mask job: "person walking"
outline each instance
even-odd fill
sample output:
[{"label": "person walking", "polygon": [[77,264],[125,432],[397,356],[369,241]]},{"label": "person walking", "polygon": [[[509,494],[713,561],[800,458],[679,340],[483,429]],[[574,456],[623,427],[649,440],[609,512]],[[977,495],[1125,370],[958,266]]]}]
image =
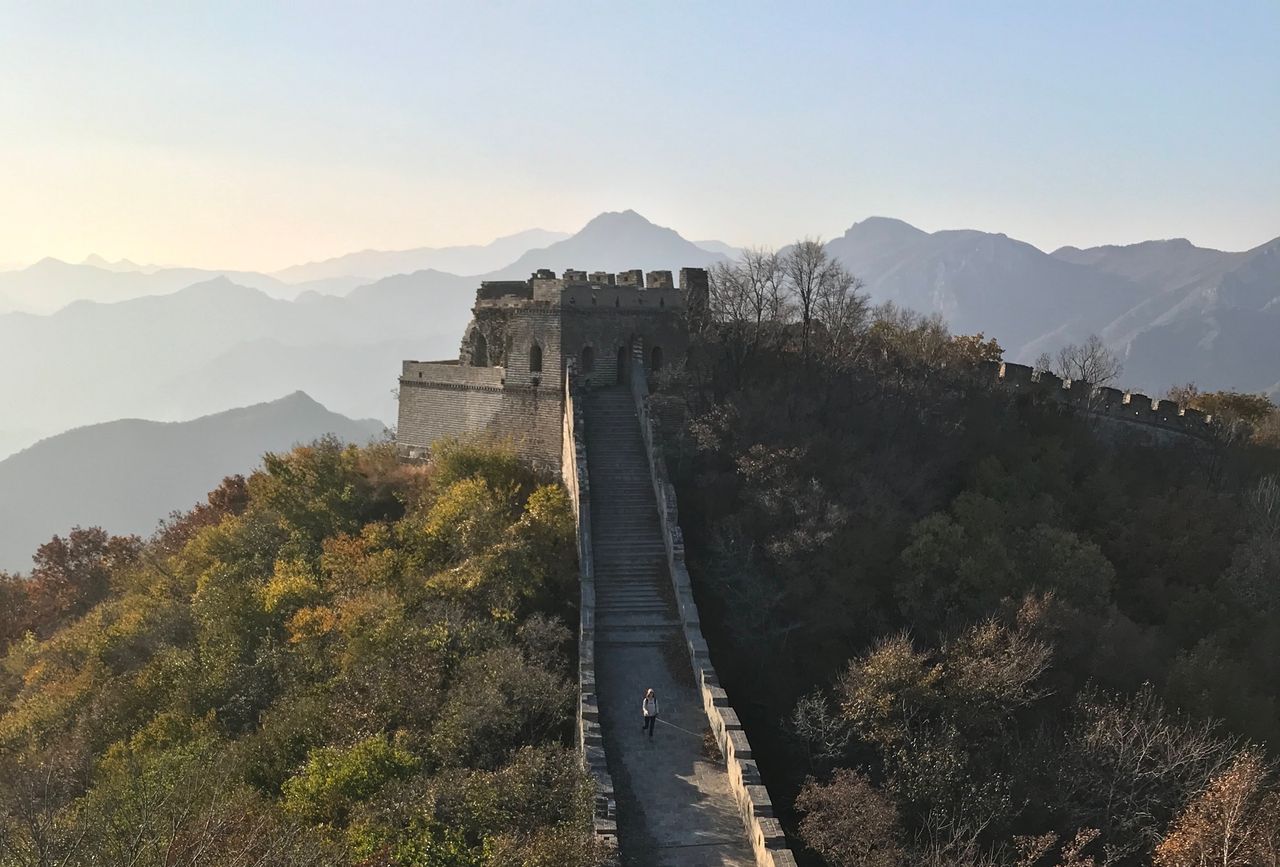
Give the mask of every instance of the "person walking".
[{"label": "person walking", "polygon": [[654,731],[659,711],[657,698],[653,689],[649,688],[646,692],[642,702],[643,724],[642,732],[646,730],[652,740]]}]

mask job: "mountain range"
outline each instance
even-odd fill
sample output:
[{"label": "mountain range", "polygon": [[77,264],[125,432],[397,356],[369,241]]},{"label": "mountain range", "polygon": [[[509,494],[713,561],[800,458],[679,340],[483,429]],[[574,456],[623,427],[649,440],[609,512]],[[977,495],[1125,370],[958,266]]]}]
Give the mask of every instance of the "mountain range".
[{"label": "mountain range", "polygon": [[1067,247],[1048,253],[1004,235],[967,230],[925,232],[899,220],[877,217],[858,222],[826,247],[863,281],[872,298],[928,312],[941,312],[955,332],[996,336],[1010,360],[1030,362],[1040,353],[1098,334],[1120,355],[1125,365],[1124,383],[1156,394],[1177,383],[1194,381],[1204,388],[1280,393],[1280,238],[1244,252],[1227,252],[1197,247],[1183,239],[1081,249]]},{"label": "mountain range", "polygon": [[[524,277],[537,268],[674,270],[726,261],[737,249],[719,241],[694,242],[631,211],[602,213],[570,237],[538,229],[474,247],[357,253],[268,275],[138,266],[125,262],[70,265],[49,259],[19,272],[0,273],[0,293],[27,297],[32,287],[52,287],[46,298],[88,296],[45,314],[10,312],[0,316],[0,456],[69,428],[130,416],[172,422],[248,404],[302,389],[343,415],[395,420],[394,390],[400,359],[454,357],[479,281]],[[1124,384],[1156,394],[1175,383],[1194,381],[1203,388],[1280,389],[1280,240],[1241,253],[1204,249],[1181,240],[1047,252],[1002,234],[965,230],[927,232],[895,219],[873,217],[854,224],[826,247],[863,280],[872,298],[945,315],[954,330],[997,337],[1010,360],[1031,361],[1040,353],[1098,332],[1124,357]],[[472,277],[432,268],[374,278],[340,273],[352,269],[372,276],[386,269],[445,259],[487,264],[512,255],[508,264]],[[23,283],[17,277],[33,273],[41,280]]]},{"label": "mountain range", "polygon": [[129,419],[78,428],[47,439],[0,462],[0,569],[13,572],[27,570],[36,547],[55,534],[64,534],[74,526],[99,526],[116,534],[149,534],[171,511],[191,508],[227,474],[246,473],[259,464],[265,451],[281,451],[330,433],[350,442],[363,443],[383,435],[384,425],[374,420],[356,421],[329,411],[301,391],[280,399],[179,423],[162,423]]},{"label": "mountain range", "polygon": [[487,244],[436,248],[424,247],[400,251],[365,250],[321,261],[294,266],[275,272],[274,276],[290,284],[355,277],[372,280],[394,275],[425,270],[436,270],[462,275],[474,275],[494,271],[506,265],[527,251],[549,245],[569,237],[568,233],[538,229],[532,229],[499,238]]}]

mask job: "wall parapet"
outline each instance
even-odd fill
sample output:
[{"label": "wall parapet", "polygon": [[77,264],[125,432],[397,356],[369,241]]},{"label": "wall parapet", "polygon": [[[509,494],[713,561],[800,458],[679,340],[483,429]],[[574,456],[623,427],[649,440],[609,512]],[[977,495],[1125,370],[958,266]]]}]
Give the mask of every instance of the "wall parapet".
[{"label": "wall parapet", "polygon": [[594,564],[591,536],[590,488],[584,434],[583,409],[579,401],[576,362],[568,358],[564,378],[564,404],[561,473],[574,507],[580,583],[580,621],[578,635],[578,666],[579,698],[576,716],[576,742],[585,769],[592,779],[595,792],[593,819],[593,831],[596,839],[613,852],[617,851],[616,801],[612,779],[608,771],[600,723],[594,660],[595,599]]},{"label": "wall parapet", "polygon": [[479,386],[502,387],[506,371],[501,367],[476,367],[460,364],[456,361],[424,362],[407,360],[402,362],[401,384],[411,384],[418,383],[436,385]]},{"label": "wall parapet", "polygon": [[1083,380],[1064,380],[1046,371],[1038,371],[1029,366],[1007,362],[987,362],[982,366],[992,374],[996,385],[1012,392],[1031,394],[1043,399],[1072,406],[1088,413],[1124,422],[1159,428],[1199,438],[1209,438],[1213,429],[1213,417],[1195,409],[1181,407],[1176,402],[1165,399],[1155,400],[1140,392],[1127,392],[1107,386],[1095,386]]},{"label": "wall parapet", "polygon": [[633,348],[633,362],[630,374],[630,384],[638,415],[646,454],[656,498],[662,535],[685,645],[711,730],[724,758],[732,792],[758,867],[793,867],[797,864],[775,812],[743,727],[722,686],[710,658],[709,649],[701,630],[700,619],[686,565],[683,537],[679,524],[676,495],[662,452],[657,420],[651,411],[643,349],[638,342]]}]

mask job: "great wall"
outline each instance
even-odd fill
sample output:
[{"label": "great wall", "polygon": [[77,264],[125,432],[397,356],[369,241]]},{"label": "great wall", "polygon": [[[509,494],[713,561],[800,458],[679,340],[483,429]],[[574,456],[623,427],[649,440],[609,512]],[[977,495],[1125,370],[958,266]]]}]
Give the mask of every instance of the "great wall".
[{"label": "great wall", "polygon": [[[537,271],[526,281],[483,282],[457,359],[432,362],[404,361],[400,378],[399,451],[406,460],[423,458],[439,437],[476,434],[513,442],[531,462],[559,472],[571,496],[576,517],[580,575],[578,747],[596,788],[594,834],[636,863],[687,866],[709,864],[784,867],[795,864],[744,732],[712,665],[686,568],[674,490],[668,478],[648,397],[648,373],[685,356],[690,324],[706,314],[708,284],[705,270],[681,269],[677,286],[670,272],[591,273]],[[640,733],[639,700],[647,687],[657,688],[664,724],[655,743]],[[704,733],[710,731],[720,757],[705,756]]]},{"label": "great wall", "polygon": [[1136,435],[1146,433],[1151,441],[1167,441],[1169,437],[1187,436],[1199,439],[1209,438],[1213,430],[1213,417],[1193,408],[1182,407],[1174,401],[1165,399],[1154,400],[1143,393],[1125,391],[1107,386],[1097,386],[1082,380],[1065,380],[1048,371],[1038,371],[1029,366],[1006,362],[987,362],[984,367],[996,385],[1016,394],[1025,394],[1073,408],[1097,418],[1123,424]]},{"label": "great wall", "polygon": [[[666,470],[658,421],[650,411],[649,376],[666,362],[683,359],[691,331],[707,321],[708,275],[702,269],[685,268],[676,284],[668,272],[536,272],[527,281],[482,282],[458,358],[432,362],[404,361],[400,381],[398,449],[406,460],[425,459],[433,442],[444,436],[477,435],[513,443],[527,460],[561,475],[575,512],[580,574],[578,748],[595,787],[594,831],[598,839],[637,863],[686,867],[708,864],[783,867],[796,863],[761,776],[746,733],[715,672],[687,571],[675,492]],[[985,380],[1009,393],[1072,408],[1154,442],[1208,437],[1213,419],[1169,401],[1057,377],[1024,365],[996,362],[983,366]],[[639,702],[647,687],[657,687],[665,726],[656,745],[640,733]],[[708,730],[720,756],[707,757],[702,736]]]}]

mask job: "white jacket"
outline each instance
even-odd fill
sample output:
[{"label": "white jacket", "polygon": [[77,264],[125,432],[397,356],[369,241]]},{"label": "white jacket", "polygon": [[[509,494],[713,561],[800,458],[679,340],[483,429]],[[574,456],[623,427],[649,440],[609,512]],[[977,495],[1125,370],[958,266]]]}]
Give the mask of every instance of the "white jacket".
[{"label": "white jacket", "polygon": [[642,712],[645,717],[656,717],[658,714],[658,704],[656,698],[645,697],[642,702]]}]

